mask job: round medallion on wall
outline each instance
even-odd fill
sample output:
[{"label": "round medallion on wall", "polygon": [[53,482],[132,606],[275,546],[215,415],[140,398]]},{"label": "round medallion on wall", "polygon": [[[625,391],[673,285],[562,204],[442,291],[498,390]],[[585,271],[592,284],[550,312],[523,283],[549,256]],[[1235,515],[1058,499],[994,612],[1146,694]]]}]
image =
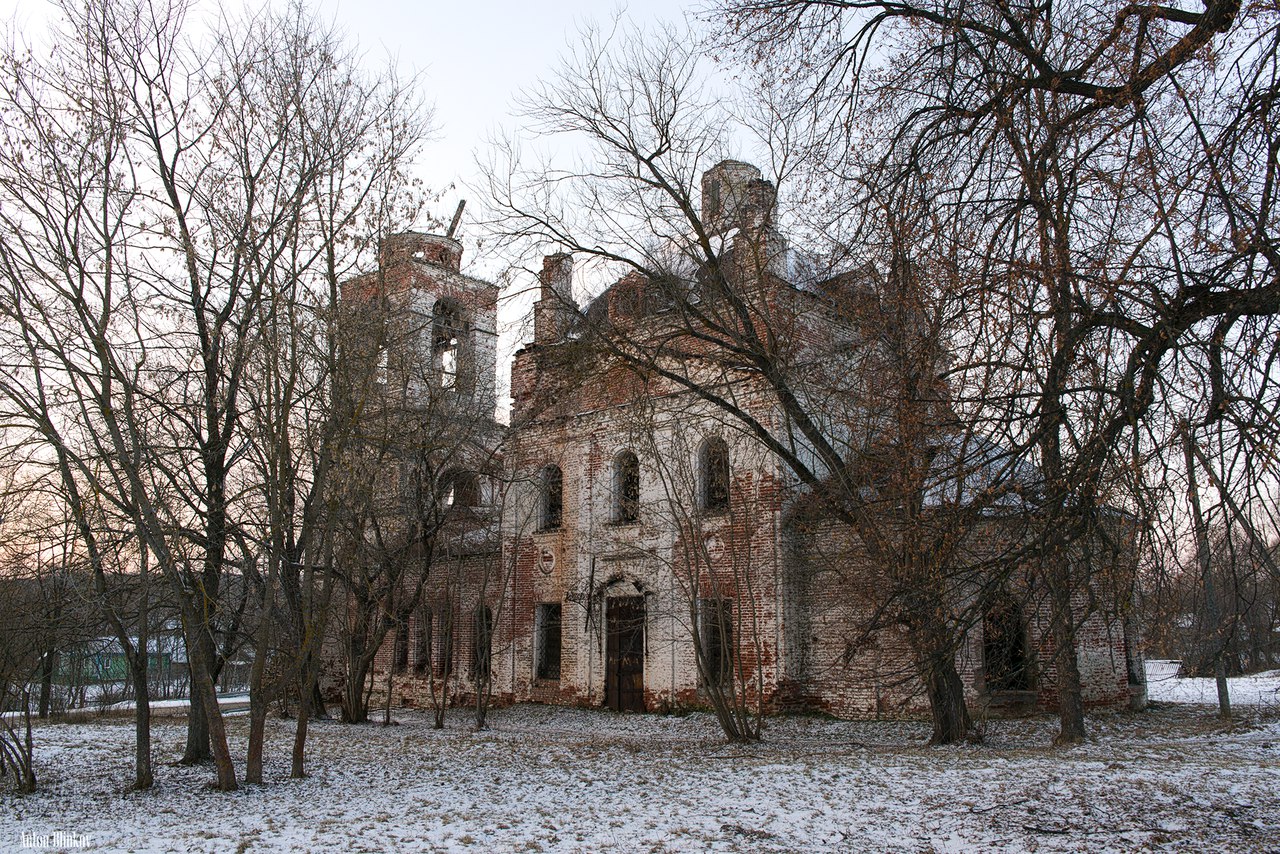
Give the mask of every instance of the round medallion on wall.
[{"label": "round medallion on wall", "polygon": [[548,548],[542,548],[539,553],[538,566],[541,572],[548,575],[554,570],[556,563],[556,557],[554,552]]}]

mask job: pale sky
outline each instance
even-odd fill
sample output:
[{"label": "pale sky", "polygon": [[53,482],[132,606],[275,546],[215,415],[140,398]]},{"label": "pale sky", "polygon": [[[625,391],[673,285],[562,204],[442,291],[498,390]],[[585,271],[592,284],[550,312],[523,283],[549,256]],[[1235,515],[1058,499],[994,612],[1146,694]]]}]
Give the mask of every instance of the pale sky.
[{"label": "pale sky", "polygon": [[[470,212],[478,211],[480,200],[464,185],[475,176],[475,154],[497,130],[515,125],[511,103],[521,89],[552,73],[583,22],[606,22],[620,11],[636,23],[678,22],[698,0],[654,0],[621,8],[617,3],[586,0],[562,0],[558,2],[439,2],[408,3],[401,0],[323,0],[318,7],[359,43],[370,64],[396,63],[402,73],[419,73],[423,93],[435,106],[436,138],[425,147],[418,172],[429,187],[441,189],[455,183],[430,213],[447,222],[460,199],[467,198]],[[522,323],[532,306],[531,281],[507,291],[499,305],[498,389],[500,410],[507,407],[510,358],[528,332]],[[498,272],[494,259],[478,264],[471,241],[477,236],[464,219],[459,236],[464,244],[463,271],[490,279]]]},{"label": "pale sky", "polygon": [[[474,152],[493,131],[512,125],[511,101],[521,88],[552,73],[561,54],[584,21],[607,21],[620,11],[637,23],[678,21],[700,0],[652,0],[625,6],[611,0],[528,0],[483,0],[479,2],[386,0],[311,0],[322,19],[331,19],[358,45],[369,65],[379,67],[394,62],[404,75],[419,74],[422,94],[435,106],[436,138],[425,147],[419,166],[420,174],[429,187],[441,189],[454,182],[460,189],[445,196],[432,212],[447,222],[459,199],[469,194],[460,186],[474,175]],[[54,7],[48,0],[0,0],[0,21],[16,20],[19,33],[37,42]],[[214,3],[200,3],[197,8],[214,9]],[[233,8],[238,0],[223,0]]]},{"label": "pale sky", "polygon": [[[638,25],[680,21],[704,0],[650,0],[625,6],[611,0],[527,0],[483,0],[479,2],[386,0],[310,0],[323,20],[332,20],[359,48],[370,67],[379,68],[393,62],[404,76],[418,74],[422,94],[435,108],[436,135],[423,149],[416,171],[429,188],[440,190],[455,184],[429,212],[447,223],[460,199],[468,199],[468,213],[478,210],[480,200],[464,185],[474,180],[476,152],[492,134],[515,125],[511,103],[521,89],[551,74],[581,25],[592,21],[604,23],[620,13]],[[528,291],[508,294],[500,305],[498,378],[501,400],[507,391],[510,354],[521,344],[520,320],[532,305]],[[0,0],[0,21],[15,21],[20,37],[39,44],[55,6],[47,0]],[[459,235],[465,247],[463,271],[489,279],[498,271],[493,259],[477,266],[472,241],[477,236],[464,219]],[[217,8],[211,3],[198,3],[197,9]],[[423,230],[427,223],[405,223]],[[239,0],[223,0],[232,9]]]},{"label": "pale sky", "polygon": [[[437,138],[425,148],[421,174],[430,186],[442,188],[452,182],[461,184],[474,173],[474,152],[493,131],[512,124],[511,101],[520,89],[551,73],[579,25],[590,20],[608,21],[620,7],[616,3],[585,0],[534,2],[405,2],[401,0],[323,0],[318,7],[361,45],[369,63],[395,62],[404,73],[420,73],[423,93],[436,105]],[[679,20],[695,0],[651,0],[628,7],[625,14],[637,22]],[[443,199],[436,214],[447,221],[462,190]]]}]

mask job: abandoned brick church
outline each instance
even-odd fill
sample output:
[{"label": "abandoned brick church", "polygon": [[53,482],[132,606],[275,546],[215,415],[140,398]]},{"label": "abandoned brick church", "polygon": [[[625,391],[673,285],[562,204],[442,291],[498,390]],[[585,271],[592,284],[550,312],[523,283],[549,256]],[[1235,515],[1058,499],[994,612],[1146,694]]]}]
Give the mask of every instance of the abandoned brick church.
[{"label": "abandoned brick church", "polygon": [[[544,258],[531,337],[512,363],[510,426],[492,431],[502,442],[497,457],[476,449],[474,466],[454,466],[446,493],[450,520],[421,595],[380,650],[371,678],[375,705],[390,691],[392,705],[425,706],[442,681],[452,680],[455,700],[466,700],[485,676],[495,702],[536,702],[608,707],[620,711],[659,711],[704,705],[707,680],[732,680],[771,710],[811,709],[851,719],[926,714],[929,708],[905,638],[891,626],[868,631],[876,583],[863,558],[807,507],[804,491],[779,459],[692,392],[642,378],[591,349],[588,330],[593,316],[623,325],[662,324],[662,307],[645,297],[645,279],[632,274],[580,308],[573,297],[573,257],[560,253]],[[419,345],[439,379],[471,407],[494,411],[497,287],[461,273],[461,245],[447,237],[408,233],[389,240],[383,252],[387,279],[434,331]],[[1047,604],[1032,586],[990,599],[955,656],[972,710],[1044,710],[1056,704]],[[1093,588],[1079,590],[1078,660],[1088,705],[1122,708],[1144,700],[1136,633],[1124,593]],[[770,260],[754,267],[740,260],[740,275],[772,279],[772,287],[798,290],[801,266],[781,233],[745,225],[772,204],[772,188],[751,165],[726,160],[702,176],[702,218],[732,256],[743,240],[764,239]],[[763,422],[775,421],[770,397],[744,387],[734,398]],[[822,319],[794,327],[796,335],[823,336],[834,327]]]}]

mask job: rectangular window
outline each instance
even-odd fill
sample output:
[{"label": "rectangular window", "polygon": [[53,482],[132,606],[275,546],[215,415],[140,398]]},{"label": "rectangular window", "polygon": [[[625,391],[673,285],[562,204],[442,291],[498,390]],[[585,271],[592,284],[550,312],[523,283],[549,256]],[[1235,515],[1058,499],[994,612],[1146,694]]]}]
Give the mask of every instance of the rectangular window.
[{"label": "rectangular window", "polygon": [[536,675],[537,679],[557,680],[561,678],[562,631],[562,605],[558,603],[537,604],[535,615],[535,647]]},{"label": "rectangular window", "polygon": [[422,674],[426,673],[430,663],[432,644],[432,625],[433,615],[430,609],[424,609],[419,612],[416,623],[417,634],[414,661],[414,668],[416,673]]},{"label": "rectangular window", "polygon": [[699,639],[703,651],[705,668],[703,678],[706,683],[725,684],[731,682],[733,662],[733,632],[731,601],[726,598],[707,598],[699,600]]},{"label": "rectangular window", "polygon": [[729,506],[730,472],[728,447],[724,440],[718,437],[711,437],[705,442],[700,451],[699,472],[702,508],[708,510],[726,510]]},{"label": "rectangular window", "polygon": [[406,617],[396,621],[393,652],[393,670],[397,673],[404,673],[408,666],[408,622]]},{"label": "rectangular window", "polygon": [[478,682],[483,682],[489,680],[492,648],[493,620],[491,609],[486,606],[481,606],[476,609],[473,636],[472,659],[472,676]]},{"label": "rectangular window", "polygon": [[441,615],[441,619],[439,623],[439,656],[435,665],[436,676],[440,678],[447,678],[452,675],[454,660],[453,633],[454,622],[451,608],[445,608]]},{"label": "rectangular window", "polygon": [[562,523],[563,509],[563,475],[561,469],[554,465],[549,465],[542,471],[542,480],[540,488],[540,513],[539,524],[540,530],[546,531],[559,529]]}]

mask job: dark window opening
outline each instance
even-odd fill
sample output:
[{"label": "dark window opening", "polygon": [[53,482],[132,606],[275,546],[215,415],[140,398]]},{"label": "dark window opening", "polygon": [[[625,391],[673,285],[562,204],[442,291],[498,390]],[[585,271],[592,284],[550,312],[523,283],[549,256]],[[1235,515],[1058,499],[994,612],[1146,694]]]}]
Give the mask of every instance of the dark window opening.
[{"label": "dark window opening", "polygon": [[414,668],[416,673],[421,674],[425,673],[430,665],[432,646],[432,627],[433,615],[430,609],[424,609],[418,613],[416,625],[417,634],[414,661]]},{"label": "dark window opening", "polygon": [[615,459],[614,474],[614,522],[632,522],[639,519],[640,479],[638,457],[632,451],[624,451]]},{"label": "dark window opening", "polygon": [[481,480],[475,472],[460,471],[446,475],[443,493],[443,500],[445,508],[462,507],[478,507],[482,502]]},{"label": "dark window opening", "polygon": [[733,661],[733,633],[731,600],[725,598],[699,599],[699,636],[705,667],[702,675],[705,682],[723,685],[731,682]]},{"label": "dark window opening", "polygon": [[1020,608],[1015,600],[1006,593],[993,597],[985,609],[983,619],[983,646],[985,682],[987,691],[991,693],[1006,691],[1031,691],[1031,672],[1027,652],[1026,636]]},{"label": "dark window opening", "polygon": [[703,212],[703,218],[707,221],[715,219],[720,213],[721,204],[720,193],[720,181],[715,179],[706,180],[706,188],[705,209]]},{"label": "dark window opening", "polygon": [[540,530],[554,530],[561,527],[563,510],[563,477],[561,469],[557,466],[551,464],[543,470],[541,487],[540,514]]},{"label": "dark window opening", "polygon": [[699,478],[701,490],[701,506],[707,510],[725,510],[729,504],[729,493],[730,473],[728,447],[722,438],[714,437],[705,441],[700,453]]},{"label": "dark window opening", "polygon": [[434,317],[432,325],[431,346],[432,369],[435,379],[442,388],[454,388],[457,384],[460,371],[461,353],[461,344],[464,328],[458,310],[450,303],[444,299],[437,301],[434,310]]},{"label": "dark window opening", "polygon": [[537,679],[556,680],[561,679],[562,637],[562,605],[558,603],[538,604],[535,616],[536,648],[536,675]]},{"label": "dark window opening", "polygon": [[493,623],[492,610],[486,606],[481,606],[476,609],[473,637],[472,658],[472,670],[473,678],[478,682],[489,680],[492,645]]},{"label": "dark window opening", "polygon": [[394,634],[393,655],[393,672],[398,673],[404,673],[408,667],[409,644],[408,639],[408,623],[407,616],[397,620]]},{"label": "dark window opening", "polygon": [[435,664],[435,673],[438,678],[447,678],[452,675],[454,662],[453,625],[452,609],[446,609],[442,614],[439,627],[440,635],[439,656]]}]

